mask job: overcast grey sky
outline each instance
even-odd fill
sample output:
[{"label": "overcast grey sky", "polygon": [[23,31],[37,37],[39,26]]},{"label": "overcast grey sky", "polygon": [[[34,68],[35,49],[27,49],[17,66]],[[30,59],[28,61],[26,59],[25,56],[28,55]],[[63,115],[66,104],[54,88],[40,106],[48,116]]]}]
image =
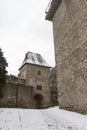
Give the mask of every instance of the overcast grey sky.
[{"label": "overcast grey sky", "polygon": [[17,75],[18,73],[18,69],[21,65],[22,63],[26,52],[30,51],[33,52],[40,53],[51,67],[55,65],[54,50],[53,38],[52,29],[52,23],[48,21],[45,20],[45,10],[49,2],[49,0],[0,0],[0,46],[2,50],[3,51],[9,65],[9,66],[7,69],[9,74],[12,74]]}]

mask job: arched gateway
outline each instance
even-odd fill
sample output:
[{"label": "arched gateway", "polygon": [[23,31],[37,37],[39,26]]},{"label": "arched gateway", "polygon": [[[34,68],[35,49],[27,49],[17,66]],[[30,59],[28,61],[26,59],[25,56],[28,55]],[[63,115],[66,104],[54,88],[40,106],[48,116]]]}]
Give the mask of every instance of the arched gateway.
[{"label": "arched gateway", "polygon": [[43,108],[43,104],[44,98],[41,94],[37,94],[35,97],[35,108],[38,109],[42,109]]}]

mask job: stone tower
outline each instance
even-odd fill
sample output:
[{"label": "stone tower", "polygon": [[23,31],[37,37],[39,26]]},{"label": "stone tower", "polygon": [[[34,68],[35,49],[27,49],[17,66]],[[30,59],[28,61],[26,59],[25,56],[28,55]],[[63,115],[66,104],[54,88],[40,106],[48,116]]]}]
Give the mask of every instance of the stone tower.
[{"label": "stone tower", "polygon": [[32,98],[33,108],[46,108],[50,106],[51,102],[50,88],[49,85],[49,71],[50,67],[49,66],[40,54],[33,53],[31,52],[27,52],[25,56],[25,58],[22,64],[22,65],[19,70],[20,71],[19,76],[19,78],[25,79],[26,81],[26,85],[31,86],[32,86],[33,90],[32,94],[33,100]]},{"label": "stone tower", "polygon": [[56,60],[57,70],[58,94],[58,101],[60,108],[68,109],[73,110],[83,111],[87,111],[87,0],[51,0],[48,7],[46,11],[46,20],[52,21],[53,25],[53,32],[54,38],[55,52]]}]

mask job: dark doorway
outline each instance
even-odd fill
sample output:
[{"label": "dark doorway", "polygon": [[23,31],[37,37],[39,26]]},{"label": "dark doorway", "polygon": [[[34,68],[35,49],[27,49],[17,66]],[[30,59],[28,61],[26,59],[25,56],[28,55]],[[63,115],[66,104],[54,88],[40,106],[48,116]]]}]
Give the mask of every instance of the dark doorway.
[{"label": "dark doorway", "polygon": [[42,109],[43,107],[43,101],[44,99],[42,95],[41,94],[37,94],[35,97],[35,108],[38,109]]}]

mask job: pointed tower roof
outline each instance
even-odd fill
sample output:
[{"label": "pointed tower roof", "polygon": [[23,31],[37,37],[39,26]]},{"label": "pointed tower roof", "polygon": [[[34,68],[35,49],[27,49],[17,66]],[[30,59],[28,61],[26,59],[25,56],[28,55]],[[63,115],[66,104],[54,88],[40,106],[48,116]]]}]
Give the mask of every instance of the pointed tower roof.
[{"label": "pointed tower roof", "polygon": [[25,58],[20,68],[19,67],[19,71],[25,64],[30,64],[37,65],[47,67],[51,68],[50,67],[46,62],[43,57],[39,54],[31,52],[27,52],[25,55]]}]

